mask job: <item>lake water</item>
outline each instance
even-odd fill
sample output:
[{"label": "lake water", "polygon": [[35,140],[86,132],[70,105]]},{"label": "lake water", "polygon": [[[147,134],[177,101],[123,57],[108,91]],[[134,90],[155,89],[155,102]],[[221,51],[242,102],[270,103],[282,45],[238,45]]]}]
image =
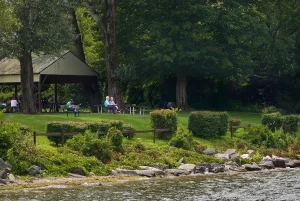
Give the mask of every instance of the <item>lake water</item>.
[{"label": "lake water", "polygon": [[131,181],[93,186],[84,186],[68,188],[62,187],[58,188],[26,189],[15,191],[0,192],[0,200],[3,201],[68,201],[85,201],[108,200],[125,200],[129,201],[152,200],[159,200],[170,201],[176,200],[180,201],[185,200],[241,200],[245,201],[250,200],[300,200],[300,169],[289,171],[268,171],[234,174],[221,174],[189,176],[170,178],[160,178],[148,179],[137,181]]}]

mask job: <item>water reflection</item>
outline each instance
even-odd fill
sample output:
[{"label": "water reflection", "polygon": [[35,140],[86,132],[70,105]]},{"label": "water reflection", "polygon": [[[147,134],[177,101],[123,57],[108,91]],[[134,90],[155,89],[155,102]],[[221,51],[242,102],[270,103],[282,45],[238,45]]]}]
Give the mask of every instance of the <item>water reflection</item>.
[{"label": "water reflection", "polygon": [[292,171],[268,172],[270,171],[238,174],[225,174],[198,176],[192,176],[162,179],[156,179],[137,181],[131,181],[123,183],[117,183],[112,185],[94,186],[85,186],[69,188],[37,189],[23,190],[11,192],[1,192],[0,197],[1,201],[66,201],[72,200],[76,201],[119,200],[133,201],[138,200],[163,200],[167,201],[172,200],[192,200],[257,200],[299,200],[300,188],[300,183],[298,182],[300,178],[300,170],[294,170]]}]

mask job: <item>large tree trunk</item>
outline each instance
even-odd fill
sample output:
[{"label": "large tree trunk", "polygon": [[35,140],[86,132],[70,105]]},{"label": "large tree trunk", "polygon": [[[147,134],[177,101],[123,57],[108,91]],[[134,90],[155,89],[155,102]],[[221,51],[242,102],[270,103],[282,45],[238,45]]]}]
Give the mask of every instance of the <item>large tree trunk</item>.
[{"label": "large tree trunk", "polygon": [[34,114],[35,112],[33,100],[34,84],[33,76],[33,72],[32,59],[31,52],[27,51],[25,52],[23,52],[22,56],[19,58],[21,70],[21,79],[22,99],[22,109],[24,114]]},{"label": "large tree trunk", "polygon": [[187,73],[186,68],[182,67],[183,68],[179,68],[177,72],[176,90],[176,104],[178,108],[187,110],[189,107],[187,101],[187,94],[186,90],[187,84]]},{"label": "large tree trunk", "polygon": [[105,54],[105,59],[107,71],[108,89],[108,95],[114,97],[118,105],[122,104],[121,103],[121,89],[117,87],[116,71],[118,68],[118,59],[116,43],[116,37],[115,22],[117,5],[116,0],[105,0],[104,7],[104,14],[102,18],[102,22],[103,26],[102,27],[103,39]]},{"label": "large tree trunk", "polygon": [[[69,14],[69,18],[72,25],[74,29],[76,37],[75,38],[73,42],[74,43],[75,51],[75,55],[85,63],[86,63],[86,60],[84,51],[83,47],[82,36],[77,22],[76,13],[75,9],[71,9]],[[92,88],[90,84],[91,83],[85,82],[84,81],[83,86],[89,105],[91,106],[91,110],[95,112],[97,108],[95,107],[94,106],[94,105],[98,105],[100,102],[100,96],[98,83],[95,83],[95,88]]]},{"label": "large tree trunk", "polygon": [[117,0],[102,0],[102,5],[100,6],[102,10],[101,14],[96,11],[88,0],[84,0],[84,3],[92,17],[96,22],[100,28],[103,36],[103,40],[105,55],[105,59],[107,72],[108,96],[113,96],[115,99],[117,104],[122,108],[123,105],[121,100],[122,96],[122,90],[118,86],[116,76],[116,72],[118,68],[118,57],[116,43],[116,36],[115,23],[117,4]]}]

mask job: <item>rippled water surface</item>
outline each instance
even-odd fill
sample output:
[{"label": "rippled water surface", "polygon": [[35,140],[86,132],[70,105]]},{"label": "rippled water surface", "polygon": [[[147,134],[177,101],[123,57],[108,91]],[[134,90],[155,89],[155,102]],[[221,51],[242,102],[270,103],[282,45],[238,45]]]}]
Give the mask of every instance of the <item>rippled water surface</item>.
[{"label": "rippled water surface", "polygon": [[78,201],[115,200],[126,200],[130,201],[139,200],[217,200],[300,200],[300,170],[293,170],[295,171],[258,172],[235,174],[225,174],[179,177],[175,178],[153,179],[137,181],[130,181],[122,183],[117,183],[109,185],[91,186],[84,186],[68,188],[27,189],[18,191],[0,192],[0,201],[10,201],[14,200],[23,201],[37,201],[41,200],[50,201],[64,201],[71,200]]}]

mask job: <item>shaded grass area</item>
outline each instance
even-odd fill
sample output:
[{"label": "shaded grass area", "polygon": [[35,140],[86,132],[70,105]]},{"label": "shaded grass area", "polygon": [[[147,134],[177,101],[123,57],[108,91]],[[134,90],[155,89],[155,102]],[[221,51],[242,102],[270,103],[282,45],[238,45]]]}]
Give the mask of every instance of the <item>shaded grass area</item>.
[{"label": "shaded grass area", "polygon": [[[79,122],[90,121],[113,120],[120,120],[127,124],[131,124],[134,128],[138,130],[151,129],[150,120],[150,116],[146,115],[142,116],[137,114],[133,115],[127,114],[111,114],[105,113],[101,114],[81,113],[79,118],[72,115],[67,116],[66,114],[57,113],[47,114],[41,114],[32,115],[16,114],[5,114],[5,116],[8,121],[21,123],[32,127],[33,131],[42,132],[46,132],[46,126],[47,122],[54,121],[74,121]],[[242,121],[242,125],[250,124],[255,125],[260,124],[261,114],[256,113],[234,112],[229,112],[230,118],[240,118]],[[204,145],[211,147],[215,147],[229,140],[230,142],[230,134],[228,131],[226,135],[216,139],[204,139],[196,137],[195,136],[195,140]],[[55,147],[51,145],[49,140],[45,137],[38,137],[37,142],[38,146],[48,149],[55,149]],[[178,125],[182,125],[187,128],[188,122],[189,112],[179,112],[178,117]],[[141,133],[135,135],[135,139],[140,138],[145,143],[153,143],[153,133]],[[165,145],[168,141],[158,140],[155,145]],[[243,129],[239,129],[236,133],[243,132]]]}]

